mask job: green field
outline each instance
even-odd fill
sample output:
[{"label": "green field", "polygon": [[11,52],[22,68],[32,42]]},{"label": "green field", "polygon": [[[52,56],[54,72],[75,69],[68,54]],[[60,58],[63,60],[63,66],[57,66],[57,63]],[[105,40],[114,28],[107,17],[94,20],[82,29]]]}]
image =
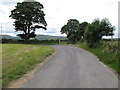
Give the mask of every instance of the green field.
[{"label": "green field", "polygon": [[101,42],[100,46],[97,48],[89,48],[86,43],[82,43],[78,45],[77,46],[81,48],[85,49],[91,52],[97,56],[101,62],[102,62],[115,70],[118,74],[120,77],[120,59],[117,58],[119,58],[120,48],[118,46],[118,41],[112,41],[114,42],[109,41],[107,42]]},{"label": "green field", "polygon": [[37,64],[43,61],[45,57],[49,56],[50,55],[54,52],[54,49],[50,47],[48,47],[37,45],[21,44],[2,44],[2,85],[3,87],[7,85],[9,82],[18,78],[22,75],[26,73],[26,72],[30,70]]},{"label": "green field", "polygon": [[65,42],[59,42],[61,43],[56,42],[52,41],[54,42],[48,41],[43,42],[39,43],[42,45],[67,45],[69,43],[67,42],[63,41]]}]

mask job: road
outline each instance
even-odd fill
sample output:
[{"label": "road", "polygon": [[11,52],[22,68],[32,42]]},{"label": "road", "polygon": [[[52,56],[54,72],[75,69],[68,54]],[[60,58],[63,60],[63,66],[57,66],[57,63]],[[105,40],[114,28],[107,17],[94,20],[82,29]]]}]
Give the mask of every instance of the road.
[{"label": "road", "polygon": [[50,46],[56,49],[57,53],[52,57],[40,68],[36,71],[32,79],[28,81],[28,82],[21,86],[23,88],[118,88],[118,80],[116,75],[107,67],[102,64],[98,61],[96,56],[95,56],[89,52],[80,48],[79,48],[72,46]]}]

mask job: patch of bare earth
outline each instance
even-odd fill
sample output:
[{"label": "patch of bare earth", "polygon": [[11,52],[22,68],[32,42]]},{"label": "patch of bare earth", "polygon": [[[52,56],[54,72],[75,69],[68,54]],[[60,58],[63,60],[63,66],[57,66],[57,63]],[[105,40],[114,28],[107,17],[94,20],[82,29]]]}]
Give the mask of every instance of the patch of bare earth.
[{"label": "patch of bare earth", "polygon": [[27,49],[23,50],[24,53],[26,53],[37,48],[38,47],[34,47]]},{"label": "patch of bare earth", "polygon": [[28,81],[33,77],[35,72],[42,66],[43,66],[45,62],[49,60],[52,56],[56,54],[56,50],[53,54],[45,58],[43,62],[39,64],[38,64],[30,71],[29,71],[18,79],[16,80],[14,80],[7,85],[6,88],[18,88]]}]

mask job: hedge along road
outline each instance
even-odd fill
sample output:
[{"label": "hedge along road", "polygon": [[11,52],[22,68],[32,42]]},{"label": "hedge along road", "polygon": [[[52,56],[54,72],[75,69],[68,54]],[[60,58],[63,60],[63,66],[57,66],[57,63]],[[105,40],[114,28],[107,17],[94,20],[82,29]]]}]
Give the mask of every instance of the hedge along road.
[{"label": "hedge along road", "polygon": [[23,88],[118,88],[118,79],[116,75],[107,67],[102,64],[98,61],[96,56],[95,56],[89,52],[80,48],[79,48],[72,46],[50,46],[56,49],[57,53],[51,58],[40,68],[36,71],[32,79],[28,81],[28,82],[21,86]]}]

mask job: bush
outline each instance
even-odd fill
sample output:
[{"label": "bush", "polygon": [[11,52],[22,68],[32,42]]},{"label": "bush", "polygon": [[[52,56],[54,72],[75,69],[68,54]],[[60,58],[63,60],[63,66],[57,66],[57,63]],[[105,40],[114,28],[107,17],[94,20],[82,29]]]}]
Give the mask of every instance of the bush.
[{"label": "bush", "polygon": [[110,53],[115,52],[113,53],[118,54],[120,52],[120,48],[118,46],[118,41],[109,41],[107,42],[103,41],[104,52],[106,53]]},{"label": "bush", "polygon": [[87,40],[88,45],[90,48],[94,48],[98,46],[100,41],[101,40],[103,36],[110,36],[114,35],[113,32],[115,30],[114,26],[112,26],[108,19],[104,18],[106,19],[102,19],[101,22],[99,19],[95,19],[92,23],[88,25],[86,29],[84,34],[85,38],[86,42]]}]

